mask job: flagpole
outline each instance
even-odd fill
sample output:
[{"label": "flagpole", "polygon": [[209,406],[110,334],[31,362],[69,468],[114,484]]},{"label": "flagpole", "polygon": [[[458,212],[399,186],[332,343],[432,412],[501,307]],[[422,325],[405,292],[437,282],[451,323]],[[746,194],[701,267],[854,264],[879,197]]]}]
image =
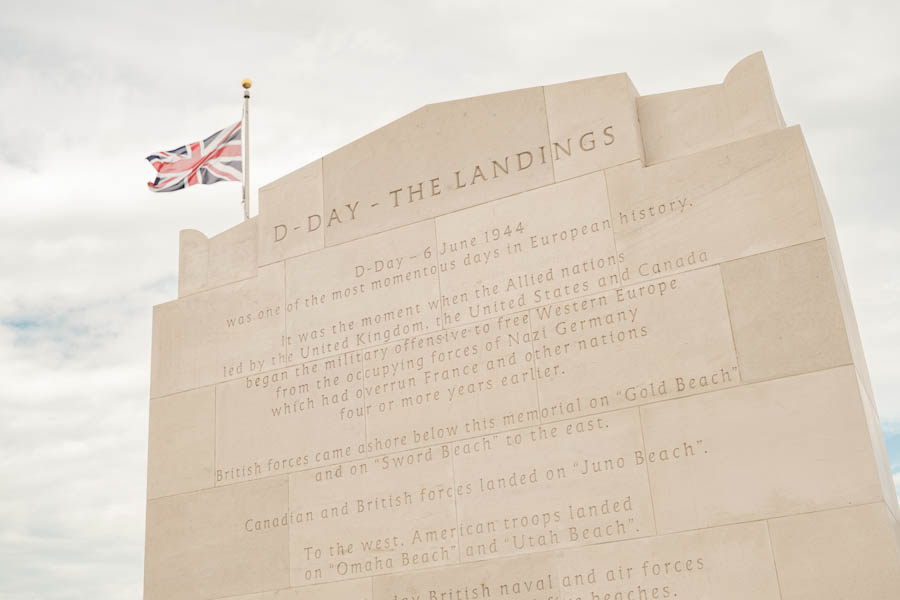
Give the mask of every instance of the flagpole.
[{"label": "flagpole", "polygon": [[244,79],[241,84],[244,89],[243,98],[243,110],[242,137],[241,135],[243,150],[242,181],[243,184],[242,197],[244,216],[245,221],[249,219],[249,170],[250,166],[249,149],[249,101],[250,95],[249,90],[252,84],[251,79]]}]

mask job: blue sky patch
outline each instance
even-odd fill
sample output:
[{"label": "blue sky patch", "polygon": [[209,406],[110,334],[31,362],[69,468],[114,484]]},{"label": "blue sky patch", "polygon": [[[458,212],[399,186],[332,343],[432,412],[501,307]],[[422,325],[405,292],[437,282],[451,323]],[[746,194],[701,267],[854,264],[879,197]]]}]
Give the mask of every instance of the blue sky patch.
[{"label": "blue sky patch", "polygon": [[883,431],[883,433],[891,466],[892,473],[896,473],[900,472],[900,432]]}]

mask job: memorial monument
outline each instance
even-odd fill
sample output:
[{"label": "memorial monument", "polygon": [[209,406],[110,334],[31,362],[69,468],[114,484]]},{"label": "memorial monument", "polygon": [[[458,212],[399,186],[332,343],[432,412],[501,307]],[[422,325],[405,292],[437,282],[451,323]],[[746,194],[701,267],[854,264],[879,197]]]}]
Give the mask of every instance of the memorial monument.
[{"label": "memorial monument", "polygon": [[144,599],[317,600],[799,600],[900,598],[900,514],[829,209],[799,126],[785,127],[761,53],[736,65],[719,85],[640,97],[625,73],[426,106],[260,189],[258,216],[211,238],[190,229],[181,233],[178,299],[154,308]]}]

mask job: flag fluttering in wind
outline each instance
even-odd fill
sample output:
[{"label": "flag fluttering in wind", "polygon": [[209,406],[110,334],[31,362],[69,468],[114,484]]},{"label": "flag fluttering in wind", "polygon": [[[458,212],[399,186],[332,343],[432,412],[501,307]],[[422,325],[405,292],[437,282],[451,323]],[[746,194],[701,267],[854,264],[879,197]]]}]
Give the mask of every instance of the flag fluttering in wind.
[{"label": "flag fluttering in wind", "polygon": [[199,142],[185,145],[170,151],[163,151],[146,157],[158,173],[154,182],[148,182],[148,188],[155,192],[171,192],[198,184],[211,184],[223,181],[242,181],[242,149],[241,145],[242,121],[222,129]]}]

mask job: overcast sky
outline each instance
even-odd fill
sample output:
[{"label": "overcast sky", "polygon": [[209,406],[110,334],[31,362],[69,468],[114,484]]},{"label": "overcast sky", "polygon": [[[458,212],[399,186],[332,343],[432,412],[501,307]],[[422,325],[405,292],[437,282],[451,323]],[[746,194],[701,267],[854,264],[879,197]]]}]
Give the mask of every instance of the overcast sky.
[{"label": "overcast sky", "polygon": [[211,235],[240,222],[240,185],[227,183],[156,195],[145,189],[153,174],[145,155],[197,140],[240,118],[242,77],[253,77],[253,188],[260,186],[426,103],[626,71],[642,95],[720,82],[731,66],[753,51],[764,50],[786,122],[802,125],[834,215],[877,400],[896,472],[900,480],[900,208],[898,204],[900,8],[899,2],[642,1],[375,2],[49,2],[0,0],[0,431],[0,599],[116,599],[141,598],[142,582],[151,305],[175,298],[179,229],[194,228]]}]

